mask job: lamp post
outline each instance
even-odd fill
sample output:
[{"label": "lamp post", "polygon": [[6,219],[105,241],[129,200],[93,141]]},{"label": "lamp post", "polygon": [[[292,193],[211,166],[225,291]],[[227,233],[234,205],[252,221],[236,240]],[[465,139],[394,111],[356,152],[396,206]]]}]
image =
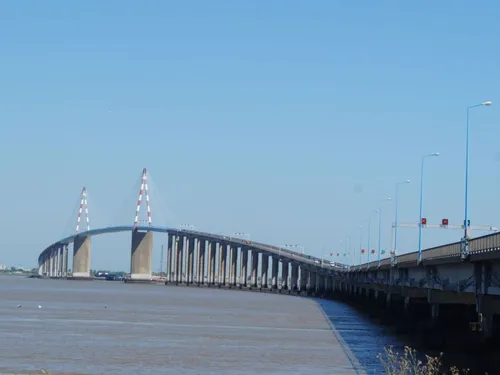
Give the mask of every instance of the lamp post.
[{"label": "lamp post", "polygon": [[398,212],[399,186],[405,184],[409,184],[411,180],[406,180],[401,182],[396,183],[395,188],[395,218],[394,223],[395,221],[394,234],[394,245],[392,251],[392,256],[391,258],[394,266],[397,248],[398,230]]},{"label": "lamp post", "polygon": [[359,226],[360,230],[360,263],[359,263],[361,266],[362,262],[362,249],[363,233],[363,226]]},{"label": "lamp post", "polygon": [[371,249],[370,251],[371,243],[371,220],[373,216],[374,213],[379,213],[379,210],[376,210],[371,213],[370,214],[368,220],[368,231],[367,235],[368,239],[367,258],[367,263],[371,262],[370,261],[370,255]]},{"label": "lamp post", "polygon": [[[381,229],[382,209],[382,205],[380,205],[380,207],[378,210],[378,266],[380,266],[381,246]],[[392,199],[389,197],[387,198],[382,199],[382,202],[390,201]]]},{"label": "lamp post", "polygon": [[422,259],[422,226],[423,204],[423,186],[424,164],[424,160],[429,157],[435,157],[439,156],[439,153],[435,153],[431,154],[423,155],[421,159],[421,163],[420,184],[420,195],[419,222],[418,229],[419,227],[418,238],[418,263],[420,263]]},{"label": "lamp post", "polygon": [[485,101],[485,102],[467,107],[466,137],[466,145],[465,176],[465,197],[464,220],[464,236],[462,240],[461,258],[464,259],[468,256],[469,252],[468,248],[469,230],[468,207],[468,188],[469,166],[469,125],[470,109],[483,106],[491,106],[493,101]]},{"label": "lamp post", "polygon": [[246,239],[250,240],[250,234],[242,232],[236,232],[232,234],[235,236],[242,237],[248,238]]},{"label": "lamp post", "polygon": [[281,246],[284,246],[282,247],[289,248],[300,248],[302,250],[302,254],[305,255],[305,250],[304,246],[297,244],[285,244]]}]

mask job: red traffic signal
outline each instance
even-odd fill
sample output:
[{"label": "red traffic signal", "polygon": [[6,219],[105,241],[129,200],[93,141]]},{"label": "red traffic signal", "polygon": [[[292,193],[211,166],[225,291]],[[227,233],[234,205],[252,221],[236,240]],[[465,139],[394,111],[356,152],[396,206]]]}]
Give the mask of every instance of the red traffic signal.
[{"label": "red traffic signal", "polygon": [[373,250],[372,248],[371,253],[374,254],[375,252],[374,248]]},{"label": "red traffic signal", "polygon": [[363,249],[362,248],[361,253],[365,253],[365,249]]},{"label": "red traffic signal", "polygon": [[444,218],[442,220],[442,225],[444,226],[448,226],[449,222],[448,219]]},{"label": "red traffic signal", "polygon": [[428,224],[427,223],[427,220],[424,216],[421,220],[421,224],[424,225]]}]

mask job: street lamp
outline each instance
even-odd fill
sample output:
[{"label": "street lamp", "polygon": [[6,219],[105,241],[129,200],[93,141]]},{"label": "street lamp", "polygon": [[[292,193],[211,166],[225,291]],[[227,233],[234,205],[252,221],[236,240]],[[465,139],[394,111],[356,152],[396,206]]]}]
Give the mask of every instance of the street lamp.
[{"label": "street lamp", "polygon": [[424,164],[424,160],[429,157],[436,157],[440,155],[439,153],[435,153],[431,154],[423,155],[421,159],[421,163],[420,186],[420,207],[419,222],[418,229],[419,227],[418,240],[418,262],[420,263],[422,259],[422,226],[423,204],[423,182]]},{"label": "street lamp", "polygon": [[465,173],[465,198],[464,221],[464,237],[462,240],[462,252],[461,256],[464,260],[468,255],[469,251],[468,250],[469,228],[468,209],[468,187],[469,165],[469,115],[470,109],[483,106],[491,106],[493,101],[485,101],[485,102],[467,107],[467,112],[466,135],[466,150]]},{"label": "street lamp", "polygon": [[246,239],[250,240],[250,234],[241,232],[237,232],[233,233],[234,236],[238,236],[248,238]]},{"label": "street lamp", "polygon": [[362,249],[363,233],[363,226],[359,226],[360,230],[360,266],[362,263]]},{"label": "street lamp", "polygon": [[374,213],[379,213],[379,210],[374,210],[376,211],[371,212],[368,219],[368,231],[367,235],[368,239],[367,258],[367,263],[369,263],[370,259],[370,251],[371,243],[370,245],[371,239],[371,220],[373,216]]},{"label": "street lamp", "polygon": [[[381,246],[381,227],[382,209],[382,205],[380,205],[380,207],[378,210],[378,266],[380,266]],[[386,198],[382,199],[382,202],[386,202],[391,200],[390,196]]]},{"label": "street lamp", "polygon": [[394,266],[395,260],[397,247],[398,231],[398,198],[399,186],[405,184],[409,184],[411,180],[407,180],[396,183],[395,192],[395,218],[394,239],[394,245],[392,255],[392,262]]},{"label": "street lamp", "polygon": [[305,255],[305,250],[304,246],[297,244],[285,244],[281,246],[284,246],[282,247],[289,248],[298,248],[302,250],[302,254]]}]

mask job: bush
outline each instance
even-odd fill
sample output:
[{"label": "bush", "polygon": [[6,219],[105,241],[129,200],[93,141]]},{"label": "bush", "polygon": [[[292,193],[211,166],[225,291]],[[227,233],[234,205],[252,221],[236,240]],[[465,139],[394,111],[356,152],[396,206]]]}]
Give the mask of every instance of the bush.
[{"label": "bush", "polygon": [[405,346],[402,354],[394,351],[392,345],[384,349],[384,353],[379,354],[377,357],[383,366],[386,375],[466,375],[469,373],[469,369],[464,369],[460,370],[456,367],[451,367],[448,372],[441,370],[442,365],[441,361],[442,353],[437,357],[426,356],[426,361],[424,362],[418,359],[416,350],[409,347]]}]

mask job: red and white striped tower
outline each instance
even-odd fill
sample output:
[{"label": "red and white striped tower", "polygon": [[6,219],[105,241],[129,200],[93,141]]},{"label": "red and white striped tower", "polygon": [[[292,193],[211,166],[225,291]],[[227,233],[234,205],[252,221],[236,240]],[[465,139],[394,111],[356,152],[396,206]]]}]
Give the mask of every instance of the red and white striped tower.
[{"label": "red and white striped tower", "polygon": [[152,225],[152,221],[150,203],[149,197],[148,184],[147,170],[148,169],[144,168],[142,174],[142,178],[140,190],[138,199],[137,204],[136,213],[133,228],[135,230],[138,224],[139,220],[139,214],[142,202],[143,196],[144,194],[145,196],[147,209],[148,225],[150,228]]},{"label": "red and white striped tower", "polygon": [[90,230],[89,214],[88,209],[87,194],[86,187],[83,187],[81,194],[80,206],[79,208],[76,227],[75,233],[78,234],[80,231],[80,225],[82,213],[84,210],[86,219],[87,227],[86,231]]}]

